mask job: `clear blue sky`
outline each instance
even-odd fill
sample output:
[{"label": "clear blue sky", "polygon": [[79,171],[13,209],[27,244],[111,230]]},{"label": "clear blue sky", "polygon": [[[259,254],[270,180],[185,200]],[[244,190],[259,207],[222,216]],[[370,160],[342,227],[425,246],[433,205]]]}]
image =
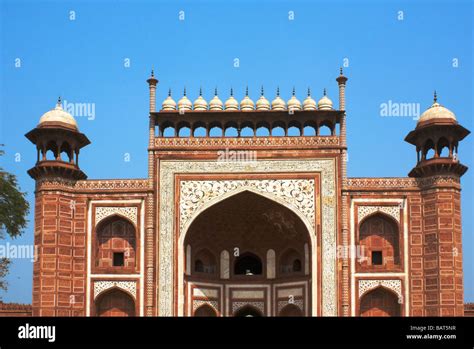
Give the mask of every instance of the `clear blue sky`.
[{"label": "clear blue sky", "polygon": [[[199,86],[203,86],[205,99],[210,99],[216,85],[223,99],[227,97],[229,88],[233,85],[237,99],[241,98],[248,83],[251,97],[256,98],[263,83],[268,98],[273,98],[276,87],[280,86],[283,98],[289,99],[293,85],[301,101],[308,85],[318,98],[325,86],[332,100],[337,101],[337,86],[335,79],[345,57],[350,61],[345,73],[349,78],[347,89],[349,176],[406,176],[417,160],[414,148],[402,140],[416,125],[412,117],[380,117],[380,104],[386,102],[420,103],[422,111],[432,103],[433,90],[438,89],[439,102],[455,112],[461,124],[472,130],[473,97],[472,6],[470,1],[383,1],[358,2],[346,1],[319,2],[315,1],[157,1],[153,2],[127,1],[1,1],[0,143],[5,143],[6,156],[1,158],[1,166],[17,175],[22,189],[27,192],[32,208],[29,225],[23,236],[14,241],[19,244],[33,244],[33,205],[34,181],[25,173],[36,161],[36,151],[23,135],[36,125],[41,115],[53,107],[59,94],[69,102],[94,103],[96,110],[95,120],[77,117],[80,128],[93,143],[81,152],[81,168],[92,178],[126,178],[147,177],[148,91],[145,81],[153,65],[160,82],[157,91],[159,104],[171,86],[177,100],[185,84],[191,99],[197,98]],[[460,145],[460,160],[471,168],[462,179],[463,238],[466,300],[474,302],[473,165],[473,134]],[[14,260],[9,278],[10,288],[3,296],[6,301],[31,303],[32,264],[29,260]],[[404,21],[397,20],[398,11],[404,11]],[[124,153],[131,154],[131,162],[124,162]],[[233,67],[235,57],[240,60],[240,68]],[[21,59],[21,68],[14,67],[16,58]],[[75,11],[76,20],[69,20],[70,11]],[[288,11],[294,11],[294,21],[288,19]],[[180,21],[178,17],[182,9],[186,20]],[[21,154],[21,161],[15,163],[15,154]],[[127,57],[130,61],[130,68],[123,67]],[[452,59],[458,59],[459,66],[454,68]]]}]

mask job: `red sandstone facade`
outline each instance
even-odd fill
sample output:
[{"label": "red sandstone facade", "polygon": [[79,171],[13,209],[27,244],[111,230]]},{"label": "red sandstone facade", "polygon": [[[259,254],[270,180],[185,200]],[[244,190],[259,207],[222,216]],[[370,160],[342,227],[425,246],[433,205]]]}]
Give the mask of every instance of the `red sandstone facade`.
[{"label": "red sandstone facade", "polygon": [[[78,165],[79,150],[90,142],[58,106],[54,115],[44,119],[26,136],[37,146],[38,162],[28,173],[36,180],[35,239],[40,255],[34,266],[33,316],[414,316],[463,316],[463,284],[460,194],[460,178],[467,168],[458,162],[457,144],[469,133],[435,102],[406,139],[417,147],[418,161],[408,178],[348,178],[346,172],[346,146],[345,76],[337,77],[340,107],[336,110],[324,100],[318,107],[309,103],[293,109],[277,104],[256,109],[245,100],[237,110],[214,103],[209,109],[197,103],[190,107],[181,100],[175,111],[171,101],[160,112],[155,111],[155,92],[158,81],[152,75],[148,81],[150,89],[150,113],[148,178],[141,179],[88,180]],[[242,151],[252,152],[254,161],[235,161],[228,156],[222,162],[223,152],[231,157]],[[234,136],[213,136],[215,128],[225,132],[230,127],[238,131]],[[285,135],[277,136],[270,133],[280,126]],[[261,128],[271,131],[266,137],[256,133]],[[299,137],[288,135],[291,128],[298,130]],[[240,134],[246,128],[254,133],[249,137]],[[426,158],[430,149],[434,149],[434,158]],[[321,135],[323,126],[329,128],[329,134]],[[195,136],[198,129],[205,130],[201,137]],[[47,157],[48,150],[53,152],[53,160]]]}]

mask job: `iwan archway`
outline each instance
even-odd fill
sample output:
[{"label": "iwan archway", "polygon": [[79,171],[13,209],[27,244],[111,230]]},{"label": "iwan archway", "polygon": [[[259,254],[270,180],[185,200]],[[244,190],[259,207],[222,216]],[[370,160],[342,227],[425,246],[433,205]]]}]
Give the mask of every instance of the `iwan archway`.
[{"label": "iwan archway", "polygon": [[296,308],[302,316],[317,315],[312,304],[317,301],[316,295],[317,273],[312,272],[317,269],[317,260],[311,252],[315,250],[317,240],[309,225],[301,215],[271,196],[265,196],[248,189],[241,189],[211,202],[200,210],[183,233],[180,243],[183,254],[179,257],[184,268],[182,273],[183,305],[182,314],[188,316],[199,315],[198,309],[203,303],[219,309],[219,313],[225,316],[239,316],[243,307],[250,307],[264,316],[279,316],[289,304]]}]

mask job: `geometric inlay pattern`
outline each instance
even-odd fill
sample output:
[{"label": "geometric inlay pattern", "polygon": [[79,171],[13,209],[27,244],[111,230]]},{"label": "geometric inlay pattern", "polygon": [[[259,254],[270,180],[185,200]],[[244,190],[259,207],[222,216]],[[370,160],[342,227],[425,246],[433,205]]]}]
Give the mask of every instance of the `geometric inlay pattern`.
[{"label": "geometric inlay pattern", "polygon": [[235,301],[237,302],[232,302],[232,314],[235,314],[236,311],[243,307],[247,306],[251,306],[257,309],[265,316],[264,302],[262,301]]},{"label": "geometric inlay pattern", "polygon": [[367,292],[380,286],[382,286],[395,292],[398,296],[399,300],[403,299],[402,290],[402,285],[401,280],[397,279],[386,280],[380,279],[382,280],[359,280],[359,298]]},{"label": "geometric inlay pattern", "polygon": [[360,223],[364,218],[373,213],[377,212],[381,212],[386,214],[392,217],[399,223],[400,223],[400,206],[396,205],[398,206],[358,206],[358,223]]},{"label": "geometric inlay pattern", "polygon": [[96,299],[98,295],[107,290],[116,287],[123,290],[127,291],[129,293],[136,299],[136,289],[137,289],[135,281],[95,281],[94,284],[94,299]]},{"label": "geometric inlay pattern", "polygon": [[126,217],[136,225],[137,225],[137,207],[96,207],[96,211],[95,218],[96,225],[102,220],[112,215],[117,214]]}]

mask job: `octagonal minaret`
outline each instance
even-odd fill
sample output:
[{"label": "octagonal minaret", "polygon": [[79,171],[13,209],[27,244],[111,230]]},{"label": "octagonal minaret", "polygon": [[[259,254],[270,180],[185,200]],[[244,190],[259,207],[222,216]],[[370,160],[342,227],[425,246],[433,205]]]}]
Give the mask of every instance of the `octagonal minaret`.
[{"label": "octagonal minaret", "polygon": [[461,195],[460,177],[467,171],[467,167],[460,163],[458,152],[459,142],[465,138],[470,132],[459,124],[454,113],[438,103],[435,91],[433,104],[423,113],[418,121],[415,129],[408,134],[405,140],[416,146],[417,154],[417,165],[410,171],[409,176],[415,178],[420,188],[421,210],[421,225],[422,247],[416,257],[422,260],[422,267],[419,271],[413,272],[412,281],[423,286],[422,309],[422,316],[463,316],[464,310],[462,250],[461,207]]}]

